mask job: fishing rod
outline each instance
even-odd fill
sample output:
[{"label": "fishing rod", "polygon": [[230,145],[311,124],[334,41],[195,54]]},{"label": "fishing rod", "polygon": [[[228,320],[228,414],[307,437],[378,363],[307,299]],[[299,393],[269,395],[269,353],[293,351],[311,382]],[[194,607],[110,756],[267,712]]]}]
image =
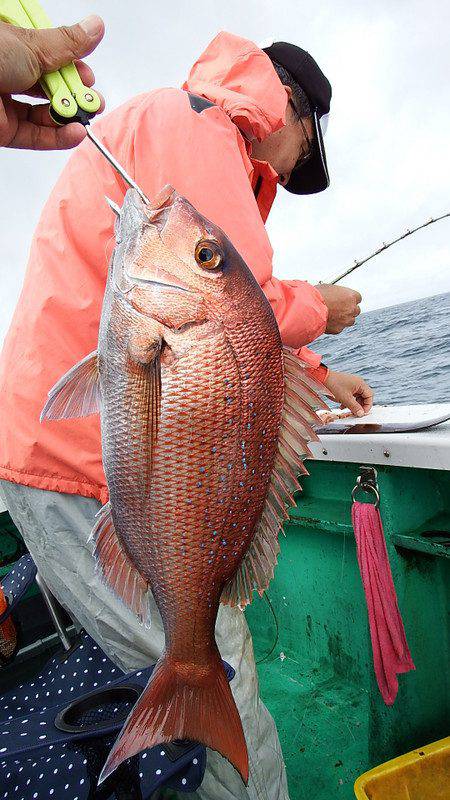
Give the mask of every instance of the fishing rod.
[{"label": "fishing rod", "polygon": [[359,261],[356,259],[354,264],[331,280],[327,281],[320,281],[320,283],[327,283],[332,285],[337,283],[342,279],[373,258],[386,250],[395,244],[413,234],[419,230],[450,216],[450,212],[449,212],[437,217],[431,218],[426,222],[412,229],[408,229],[405,233],[387,243],[383,242],[382,246],[365,258]]}]

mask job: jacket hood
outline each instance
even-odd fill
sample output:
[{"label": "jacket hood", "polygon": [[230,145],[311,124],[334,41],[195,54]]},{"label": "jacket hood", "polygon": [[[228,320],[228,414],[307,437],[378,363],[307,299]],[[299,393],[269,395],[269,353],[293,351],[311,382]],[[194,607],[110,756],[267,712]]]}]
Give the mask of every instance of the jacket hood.
[{"label": "jacket hood", "polygon": [[251,41],[229,33],[221,31],[210,43],[192,67],[187,80],[183,85],[183,89],[206,98],[223,109],[250,142],[254,139],[262,141],[271,133],[284,127],[287,95],[267,55]]}]

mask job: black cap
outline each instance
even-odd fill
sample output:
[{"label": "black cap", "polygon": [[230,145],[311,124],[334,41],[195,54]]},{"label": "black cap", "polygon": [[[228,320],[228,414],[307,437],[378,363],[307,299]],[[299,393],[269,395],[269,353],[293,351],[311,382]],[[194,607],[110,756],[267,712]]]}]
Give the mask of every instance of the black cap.
[{"label": "black cap", "polygon": [[328,187],[330,183],[323,140],[324,124],[329,113],[332,90],[329,82],[315,61],[309,53],[296,45],[284,42],[275,42],[270,45],[262,48],[272,61],[276,62],[288,70],[306,94],[313,114],[314,135],[312,155],[306,163],[292,173],[289,181],[285,188],[289,191],[296,194],[310,194],[322,191]]}]

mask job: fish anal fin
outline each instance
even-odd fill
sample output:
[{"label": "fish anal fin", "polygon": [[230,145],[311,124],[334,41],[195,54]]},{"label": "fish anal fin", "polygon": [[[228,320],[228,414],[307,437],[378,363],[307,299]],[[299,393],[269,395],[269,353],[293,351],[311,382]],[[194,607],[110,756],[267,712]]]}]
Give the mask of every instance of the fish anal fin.
[{"label": "fish anal fin", "polygon": [[99,412],[101,399],[98,366],[97,351],[94,351],[84,358],[65,373],[49,392],[47,401],[41,413],[40,421],[82,417]]},{"label": "fish anal fin", "polygon": [[222,663],[217,655],[205,674],[205,667],[197,668],[193,664],[187,672],[185,664],[179,665],[167,654],[157,664],[147,686],[129,715],[108,757],[99,779],[99,785],[125,760],[146,749],[178,739],[197,741],[217,751],[227,758],[240,773],[245,783],[248,784],[248,753],[239,713],[232,695]]},{"label": "fish anal fin", "polygon": [[90,540],[94,542],[94,557],[96,561],[97,569],[106,585],[123,603],[135,613],[141,622],[150,627],[148,595],[149,584],[132,562],[119,539],[112,517],[110,505],[108,502],[99,512],[97,521],[91,533]]}]

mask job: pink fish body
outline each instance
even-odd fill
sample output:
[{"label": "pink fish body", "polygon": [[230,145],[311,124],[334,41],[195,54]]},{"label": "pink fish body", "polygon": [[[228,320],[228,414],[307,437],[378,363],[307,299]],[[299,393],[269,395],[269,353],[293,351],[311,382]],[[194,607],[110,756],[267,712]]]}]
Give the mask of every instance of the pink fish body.
[{"label": "pink fish body", "polygon": [[103,462],[111,501],[102,509],[92,535],[99,571],[112,590],[148,625],[148,591],[152,590],[165,627],[166,647],[148,685],[127,720],[102,770],[101,781],[127,758],[151,746],[176,739],[193,739],[221,752],[248,781],[248,758],[243,730],[213,635],[220,601],[245,606],[255,589],[262,593],[272,577],[279,549],[277,537],[297,484],[308,442],[315,437],[311,425],[318,421],[313,409],[322,403],[299,361],[284,351],[272,309],[252,274],[222,231],[204,218],[184,199],[167,186],[153,207],[146,206],[134,190],[127,193],[117,226],[117,244],[110,267],[100,327],[98,349],[66,374],[50,392],[42,417],[52,419],[101,412]]}]

